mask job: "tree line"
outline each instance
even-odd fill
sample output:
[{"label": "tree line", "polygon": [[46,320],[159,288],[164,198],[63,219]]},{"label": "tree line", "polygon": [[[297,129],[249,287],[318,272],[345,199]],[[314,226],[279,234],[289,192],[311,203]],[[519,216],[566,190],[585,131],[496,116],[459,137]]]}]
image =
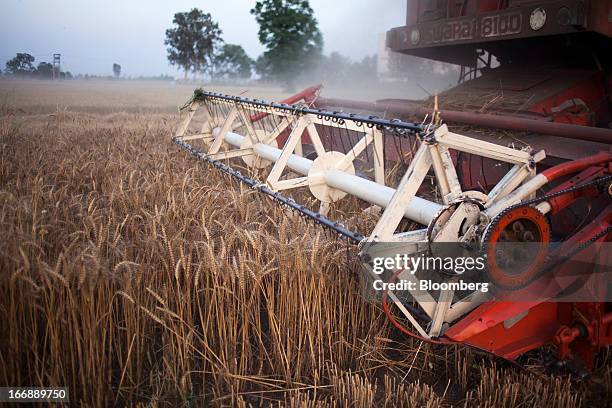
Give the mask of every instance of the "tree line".
[{"label": "tree line", "polygon": [[[35,57],[27,53],[17,53],[15,57],[5,63],[5,74],[10,75],[24,77],[30,77],[44,79],[53,79],[53,66],[51,63],[42,61],[35,66]],[[57,73],[61,79],[71,79],[72,75],[69,71],[65,72],[61,71]]]},{"label": "tree line", "polygon": [[[54,69],[52,64],[44,61],[35,66],[35,57],[28,53],[17,53],[15,57],[6,62],[4,74],[9,76],[44,79],[50,79],[54,78],[53,71]],[[77,79],[112,78],[109,76],[86,75],[79,74],[74,77],[70,71],[60,71],[55,74],[59,79],[68,79],[79,78]],[[113,63],[112,67],[113,77],[116,78],[121,78],[121,64]],[[162,74],[160,77],[152,77],[155,79],[165,79],[171,78]],[[2,74],[1,69],[0,74]]]}]

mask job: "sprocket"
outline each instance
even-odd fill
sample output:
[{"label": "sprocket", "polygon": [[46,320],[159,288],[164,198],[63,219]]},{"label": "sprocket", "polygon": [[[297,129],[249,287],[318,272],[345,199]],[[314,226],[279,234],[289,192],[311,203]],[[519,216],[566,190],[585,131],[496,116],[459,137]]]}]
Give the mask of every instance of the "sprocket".
[{"label": "sprocket", "polygon": [[549,244],[551,240],[551,228],[545,216],[534,207],[526,206],[522,207],[511,207],[499,213],[486,228],[482,240],[482,251],[486,258],[486,277],[498,288],[504,290],[513,290],[521,288],[532,282],[538,275],[547,259]]}]

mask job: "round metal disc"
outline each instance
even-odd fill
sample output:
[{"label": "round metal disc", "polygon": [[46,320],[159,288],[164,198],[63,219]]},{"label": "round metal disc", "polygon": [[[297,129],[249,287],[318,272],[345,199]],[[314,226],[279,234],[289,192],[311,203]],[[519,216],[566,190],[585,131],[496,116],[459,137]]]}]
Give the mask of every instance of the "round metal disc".
[{"label": "round metal disc", "polygon": [[[308,174],[308,182],[311,193],[319,200],[323,202],[329,203],[337,201],[344,197],[347,193],[329,186],[323,180],[324,174],[329,170],[336,170],[346,155],[336,151],[330,151],[315,159]],[[339,169],[354,176],[355,172],[354,165],[352,163],[345,169]]]}]

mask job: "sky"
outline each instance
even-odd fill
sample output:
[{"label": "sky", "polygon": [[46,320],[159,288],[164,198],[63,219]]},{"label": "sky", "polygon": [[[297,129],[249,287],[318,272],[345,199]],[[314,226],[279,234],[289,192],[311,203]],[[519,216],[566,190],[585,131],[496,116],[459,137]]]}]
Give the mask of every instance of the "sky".
[{"label": "sky", "polygon": [[[171,27],[174,13],[191,10],[194,6],[210,13],[219,24],[226,42],[242,45],[251,58],[257,58],[264,50],[257,40],[257,24],[249,11],[256,1],[244,0],[53,0],[0,0],[0,69],[4,70],[5,62],[19,52],[28,52],[36,58],[35,64],[44,61],[51,62],[53,53],[62,53],[62,69],[78,74],[112,75],[112,63],[119,63],[122,67],[122,74],[128,76],[178,75],[177,68],[168,65],[164,43],[165,30]],[[376,53],[380,34],[393,27],[403,25],[405,20],[406,0],[310,0],[325,41],[324,50],[326,54],[336,51],[356,60]]]}]

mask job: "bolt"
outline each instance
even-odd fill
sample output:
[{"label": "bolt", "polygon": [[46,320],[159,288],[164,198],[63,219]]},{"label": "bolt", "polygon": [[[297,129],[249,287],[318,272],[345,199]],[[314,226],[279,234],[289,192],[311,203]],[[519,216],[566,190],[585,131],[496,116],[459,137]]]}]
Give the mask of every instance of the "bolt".
[{"label": "bolt", "polygon": [[528,242],[532,242],[535,240],[535,236],[534,236],[533,232],[529,231],[525,231],[525,232],[523,235],[523,240]]},{"label": "bolt", "polygon": [[512,224],[512,228],[514,232],[518,233],[524,231],[524,229],[525,229],[523,225],[520,221],[516,221]]}]

